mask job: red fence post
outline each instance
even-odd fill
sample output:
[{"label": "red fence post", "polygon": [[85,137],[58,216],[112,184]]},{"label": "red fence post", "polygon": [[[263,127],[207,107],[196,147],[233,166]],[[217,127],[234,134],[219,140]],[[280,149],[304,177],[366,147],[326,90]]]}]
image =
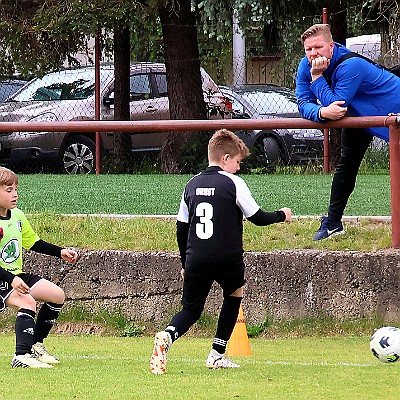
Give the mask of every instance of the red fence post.
[{"label": "red fence post", "polygon": [[[327,173],[326,174],[330,173],[330,167],[329,146],[329,129],[324,128],[326,129],[323,130],[324,134],[324,173]],[[322,11],[322,23],[327,25],[328,21],[328,12],[327,8],[323,8]]]},{"label": "red fence post", "polygon": [[[95,120],[100,121],[100,89],[101,91],[100,84],[100,59],[101,59],[100,55],[101,51],[100,44],[100,32],[97,32],[95,39]],[[95,167],[96,175],[100,175],[100,161],[101,151],[100,140],[101,142],[100,136],[100,132],[96,131],[95,134],[95,143],[96,147],[95,156]]]},{"label": "red fence post", "polygon": [[392,228],[392,248],[400,248],[400,127],[396,125],[390,125],[389,130],[390,144],[389,142],[390,152],[390,174],[391,196],[391,216]]},{"label": "red fence post", "polygon": [[328,10],[327,8],[323,8],[322,11],[322,22],[323,24],[327,24],[328,22]]}]

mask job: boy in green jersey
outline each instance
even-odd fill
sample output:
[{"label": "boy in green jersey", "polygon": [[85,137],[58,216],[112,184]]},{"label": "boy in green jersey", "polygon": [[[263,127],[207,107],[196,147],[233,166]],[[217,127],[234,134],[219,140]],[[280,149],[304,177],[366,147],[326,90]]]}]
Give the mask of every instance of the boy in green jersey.
[{"label": "boy in green jersey", "polygon": [[[50,368],[59,361],[49,353],[43,344],[43,340],[47,337],[59,314],[65,299],[64,291],[53,283],[33,273],[23,273],[22,248],[57,257],[72,263],[78,261],[78,254],[75,250],[59,247],[41,240],[32,228],[23,212],[16,207],[18,198],[17,190],[18,176],[8,168],[0,167],[0,313],[6,306],[15,308],[17,312],[15,325],[16,339],[16,351],[11,363],[11,367],[36,368]],[[35,322],[37,300],[44,303],[39,311]]]}]

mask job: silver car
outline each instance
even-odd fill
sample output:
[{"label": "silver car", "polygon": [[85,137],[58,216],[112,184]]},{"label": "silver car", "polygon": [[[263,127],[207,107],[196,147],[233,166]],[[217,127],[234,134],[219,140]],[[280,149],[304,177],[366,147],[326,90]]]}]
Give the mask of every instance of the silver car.
[{"label": "silver car", "polygon": [[[323,154],[323,132],[318,129],[308,129],[289,128],[285,129],[271,129],[240,131],[235,133],[252,149],[252,156],[248,161],[252,163],[252,167],[264,168],[269,172],[273,172],[278,164],[289,165],[318,160],[322,160]],[[247,118],[258,119],[281,118],[300,118],[296,102],[295,92],[290,89],[274,85],[252,85],[248,84],[230,88],[231,87],[220,86],[221,93],[232,103],[232,118]]]},{"label": "silver car", "polygon": [[[0,121],[18,122],[59,121],[85,121],[94,120],[95,112],[95,71],[93,66],[77,69],[50,73],[41,78],[35,79],[0,106]],[[20,132],[0,133],[0,163],[10,165],[17,169],[21,166],[32,165],[57,165],[60,172],[72,174],[93,172],[95,156],[95,132],[83,132],[78,133],[66,132]],[[170,118],[165,65],[157,63],[136,63],[130,67],[130,110],[131,120],[164,120]],[[114,66],[102,66],[100,72],[101,102],[101,120],[114,120]],[[145,133],[132,135],[133,151],[150,151],[159,150],[166,138],[167,133]],[[225,109],[224,98],[219,93],[218,87],[207,73],[201,69],[205,99],[209,102],[210,108],[220,107]],[[113,148],[113,133],[103,132],[101,136],[101,144],[102,154],[111,153]]]}]

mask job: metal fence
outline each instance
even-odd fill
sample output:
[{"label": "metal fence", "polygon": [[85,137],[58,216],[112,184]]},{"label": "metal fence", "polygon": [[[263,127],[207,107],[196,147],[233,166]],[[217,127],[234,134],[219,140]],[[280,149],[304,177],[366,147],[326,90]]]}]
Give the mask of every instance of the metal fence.
[{"label": "metal fence", "polygon": [[[279,85],[286,73],[280,62],[280,56],[261,56],[245,59],[236,56],[234,68],[228,68],[221,81],[214,79],[202,68],[202,74],[204,99],[210,119],[261,119],[299,117],[294,90]],[[95,120],[95,69],[92,65],[79,68],[50,73],[29,82],[13,79],[0,82],[0,122],[49,122],[90,121]],[[33,130],[26,132],[1,132],[0,137],[0,164],[8,165],[19,172],[86,173],[94,173],[96,164],[96,133],[86,130],[84,124],[81,132],[37,132]],[[262,130],[250,129],[236,132],[250,148],[252,155],[245,163],[244,171],[274,172],[278,166],[303,164],[321,168],[323,157],[323,134],[320,128],[284,128],[277,129],[267,128]],[[102,173],[164,172],[159,158],[168,140],[180,141],[166,132],[153,132],[150,126],[149,131],[132,133],[125,142],[128,149],[122,155],[116,152],[116,142],[122,139],[114,132],[101,132],[99,136],[99,153]],[[164,63],[136,63],[131,66],[129,87],[130,97],[130,120],[141,121],[157,121],[170,119],[166,73]],[[100,101],[100,121],[110,121],[114,119],[114,69],[111,63],[101,66],[99,83]],[[205,164],[206,146],[210,132],[203,133],[204,138],[196,142],[190,138],[177,157],[181,160],[181,172],[194,173]],[[337,130],[331,128],[329,135],[331,146],[330,160],[334,166],[336,161],[334,157],[340,144],[340,136]],[[370,51],[370,46],[358,44],[357,52]],[[194,73],[187,70],[186,79],[190,80]],[[222,76],[213,71],[212,76]],[[116,169],[115,165],[125,167]],[[189,105],[192,99],[186,99]]]},{"label": "metal fence", "polygon": [[[0,122],[48,122],[61,123],[71,121],[91,121],[95,119],[95,68],[91,66],[50,73],[40,78],[36,78],[20,88],[25,82],[11,80],[0,82]],[[87,130],[83,123],[81,132],[36,132],[32,130],[25,132],[9,131],[0,133],[0,164],[11,166],[20,172],[93,173],[95,168],[95,133]],[[202,69],[203,93],[210,119],[266,119],[299,116],[294,91],[271,83],[244,85],[217,85],[207,72]],[[320,129],[281,129],[239,130],[237,133],[252,150],[254,157],[249,162],[249,168],[258,168],[273,171],[277,165],[321,161],[323,154],[323,137]],[[130,83],[130,119],[137,121],[153,121],[168,120],[170,115],[165,65],[156,63],[138,63],[131,66]],[[153,132],[150,125],[149,132],[131,133],[129,143],[131,151],[127,152],[130,160],[125,160],[126,172],[151,171],[160,171],[159,154],[168,139],[168,132]],[[110,121],[114,119],[114,70],[112,65],[102,65],[100,69],[100,121]],[[102,173],[112,172],[116,135],[111,131],[100,133],[101,165]],[[181,172],[193,172],[204,160],[200,158],[196,163],[191,163],[191,170]],[[199,153],[206,156],[206,140],[204,140]],[[190,142],[187,151],[191,151]]]}]

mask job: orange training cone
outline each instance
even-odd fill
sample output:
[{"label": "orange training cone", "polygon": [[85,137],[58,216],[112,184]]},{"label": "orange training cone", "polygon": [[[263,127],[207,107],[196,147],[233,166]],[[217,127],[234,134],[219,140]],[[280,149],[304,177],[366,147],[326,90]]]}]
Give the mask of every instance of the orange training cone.
[{"label": "orange training cone", "polygon": [[250,348],[250,346],[246,328],[245,320],[243,310],[241,305],[239,311],[238,318],[228,344],[227,354],[231,356],[251,356],[252,354]]}]

